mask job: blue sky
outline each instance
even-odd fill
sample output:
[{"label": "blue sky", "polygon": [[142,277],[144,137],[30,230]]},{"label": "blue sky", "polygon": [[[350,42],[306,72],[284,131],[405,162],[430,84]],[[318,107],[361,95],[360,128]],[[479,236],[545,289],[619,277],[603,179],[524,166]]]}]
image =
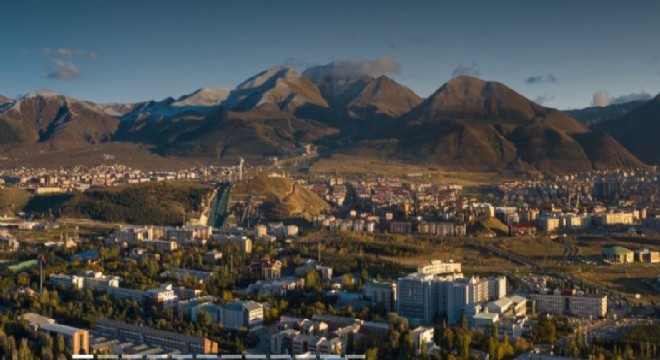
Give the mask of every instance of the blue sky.
[{"label": "blue sky", "polygon": [[398,67],[387,74],[426,97],[457,73],[472,74],[488,80],[501,81],[526,96],[553,107],[570,108],[589,106],[596,92],[607,92],[606,102],[621,96],[644,92],[655,95],[660,91],[660,1],[530,1],[342,1],[242,1],[96,0],[42,1],[22,0],[2,4],[0,67],[0,94],[11,97],[30,92],[52,91],[87,100],[127,102],[180,96],[201,87],[233,87],[248,77],[274,65],[289,64],[298,67],[351,59],[362,60],[394,59]]}]

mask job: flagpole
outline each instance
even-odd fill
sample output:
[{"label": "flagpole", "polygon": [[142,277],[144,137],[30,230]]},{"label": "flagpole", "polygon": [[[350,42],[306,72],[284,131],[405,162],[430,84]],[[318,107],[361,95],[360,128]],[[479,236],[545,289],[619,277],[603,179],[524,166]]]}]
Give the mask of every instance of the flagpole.
[{"label": "flagpole", "polygon": [[40,267],[40,294],[43,294],[43,260],[41,259],[39,259]]}]

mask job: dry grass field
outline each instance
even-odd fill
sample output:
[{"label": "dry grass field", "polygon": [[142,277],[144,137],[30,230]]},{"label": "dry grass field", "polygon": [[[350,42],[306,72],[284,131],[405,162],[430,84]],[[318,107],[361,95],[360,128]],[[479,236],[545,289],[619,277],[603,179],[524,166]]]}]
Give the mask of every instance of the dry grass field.
[{"label": "dry grass field", "polygon": [[385,161],[340,154],[336,154],[329,158],[320,159],[310,167],[311,173],[320,173],[339,174],[346,175],[355,174],[379,176],[405,177],[411,175],[415,176],[411,178],[430,180],[447,183],[454,183],[468,186],[492,183],[506,180],[500,174],[493,172],[472,172],[447,168],[442,168],[435,166],[426,166],[406,164],[394,161]]},{"label": "dry grass field", "polygon": [[525,237],[521,238],[502,238],[495,241],[496,246],[513,253],[518,254],[535,261],[545,266],[555,266],[562,260],[564,249],[562,245],[557,243],[548,237]]},{"label": "dry grass field", "polygon": [[644,300],[651,301],[660,301],[660,293],[657,288],[650,285],[656,282],[656,278],[660,273],[660,264],[648,264],[634,263],[636,264],[622,265],[600,266],[591,268],[573,275],[583,278],[588,281],[619,291],[631,294],[640,294]]}]

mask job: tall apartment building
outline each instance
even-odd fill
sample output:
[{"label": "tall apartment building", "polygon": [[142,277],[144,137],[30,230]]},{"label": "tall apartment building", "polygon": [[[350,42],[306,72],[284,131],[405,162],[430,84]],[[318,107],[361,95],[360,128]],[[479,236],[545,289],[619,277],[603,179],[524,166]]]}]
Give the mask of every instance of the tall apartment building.
[{"label": "tall apartment building", "polygon": [[397,313],[402,316],[408,318],[409,322],[417,324],[431,321],[436,309],[433,294],[434,275],[418,273],[413,273],[397,280]]},{"label": "tall apartment building", "polygon": [[488,290],[489,288],[489,283],[487,279],[483,279],[476,277],[458,279],[448,284],[446,298],[447,298],[446,313],[448,324],[455,324],[460,322],[462,314],[466,315],[468,320],[468,324],[470,324],[472,317],[477,311],[476,309],[477,305],[488,300],[489,296]]},{"label": "tall apartment building", "polygon": [[466,235],[466,226],[465,224],[449,222],[441,222],[439,223],[422,223],[418,224],[417,228],[418,234],[437,236],[462,236]]},{"label": "tall apartment building", "polygon": [[488,287],[489,299],[494,300],[502,298],[506,296],[507,292],[507,286],[506,277],[500,276],[501,277],[488,278]]},{"label": "tall apartment building", "polygon": [[[413,324],[430,323],[436,315],[447,317],[448,324],[455,324],[459,322],[463,313],[467,315],[469,321],[477,311],[477,305],[492,299],[498,299],[506,295],[506,278],[502,277],[489,279],[476,277],[464,278],[461,272],[453,272],[460,269],[460,264],[434,262],[435,264],[418,268],[421,272],[413,273],[397,280],[397,311],[400,315],[405,317]],[[490,294],[489,289],[493,289],[493,295]]]}]

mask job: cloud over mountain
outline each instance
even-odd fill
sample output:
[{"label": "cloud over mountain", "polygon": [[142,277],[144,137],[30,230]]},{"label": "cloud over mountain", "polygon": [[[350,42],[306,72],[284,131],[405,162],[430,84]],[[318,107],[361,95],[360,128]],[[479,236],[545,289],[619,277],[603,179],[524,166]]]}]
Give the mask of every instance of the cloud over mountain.
[{"label": "cloud over mountain", "polygon": [[58,80],[71,80],[79,78],[81,74],[79,67],[71,60],[74,58],[81,58],[94,61],[98,58],[96,52],[78,48],[71,49],[69,48],[58,48],[44,47],[41,51],[46,58],[54,64],[54,68],[51,69],[47,75],[47,78]]},{"label": "cloud over mountain", "polygon": [[400,66],[392,54],[387,54],[376,60],[360,59],[353,58],[344,60],[334,60],[328,64],[309,68],[305,71],[305,75],[314,78],[336,77],[345,78],[358,78],[366,76],[373,77],[377,77],[385,75],[397,74],[400,70]]},{"label": "cloud over mountain", "polygon": [[460,64],[455,67],[452,73],[452,78],[454,78],[460,76],[469,76],[478,77],[481,75],[481,71],[479,70],[476,62],[467,65],[463,64]]},{"label": "cloud over mountain", "polygon": [[634,101],[647,100],[653,99],[651,95],[642,90],[638,93],[632,93],[623,95],[616,97],[612,97],[608,92],[604,91],[600,91],[596,92],[593,96],[592,102],[592,106],[597,106],[601,107],[610,105],[621,104]]}]

